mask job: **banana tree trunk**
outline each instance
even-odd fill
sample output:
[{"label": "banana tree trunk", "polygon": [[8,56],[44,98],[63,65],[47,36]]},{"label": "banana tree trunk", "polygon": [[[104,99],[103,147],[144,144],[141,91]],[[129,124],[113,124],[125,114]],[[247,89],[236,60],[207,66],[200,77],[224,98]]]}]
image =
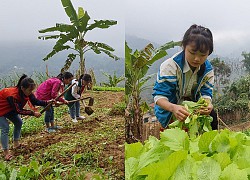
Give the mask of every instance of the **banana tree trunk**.
[{"label": "banana tree trunk", "polygon": [[[142,117],[142,112],[140,108],[140,93],[138,87],[136,86],[136,82],[135,82],[132,93],[129,98],[129,102],[127,106],[125,113],[125,117],[126,125],[126,142],[130,143],[140,141],[142,140],[142,122],[143,124]],[[130,112],[128,113],[126,113],[126,112]]]},{"label": "banana tree trunk", "polygon": [[133,130],[135,138],[140,140],[141,142],[142,136],[141,134],[142,130],[142,118],[140,106],[140,98],[138,94],[137,93],[139,92],[135,92],[134,97],[133,95],[134,107],[134,115],[133,120],[134,118],[133,125]]},{"label": "banana tree trunk", "polygon": [[85,73],[85,60],[83,52],[80,52],[80,68],[79,66],[80,75]]}]

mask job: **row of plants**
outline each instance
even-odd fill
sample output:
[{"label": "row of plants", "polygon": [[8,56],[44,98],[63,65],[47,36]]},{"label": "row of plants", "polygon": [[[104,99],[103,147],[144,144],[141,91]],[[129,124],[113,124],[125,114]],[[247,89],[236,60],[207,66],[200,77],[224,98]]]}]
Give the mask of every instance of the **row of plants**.
[{"label": "row of plants", "polygon": [[[103,149],[108,145],[110,141],[115,141],[117,134],[112,132],[112,135],[104,134],[110,132],[110,130],[104,130],[108,127],[102,125],[101,122],[98,126],[95,130],[93,137],[89,138],[82,135],[83,132],[75,133],[73,137],[77,137],[75,140],[71,137],[69,141],[58,142],[50,145],[46,148],[38,151],[36,150],[31,156],[28,161],[24,154],[22,153],[9,163],[2,162],[2,169],[0,169],[0,179],[45,179],[49,180],[56,179],[74,179],[78,180],[88,178],[89,176],[93,179],[104,179],[108,177],[110,178],[116,175],[112,174],[118,169],[111,170],[106,172],[103,168],[101,168],[98,160]],[[23,142],[26,138],[29,142],[32,137],[27,135],[40,133],[44,126],[42,117],[36,118],[29,117],[24,119],[22,130]],[[69,126],[70,123],[66,123],[64,118],[67,113],[67,106],[60,106],[55,112],[55,118],[64,122],[64,127]],[[105,114],[109,114],[108,111],[120,111],[120,113],[124,114],[124,102],[122,102],[117,104],[114,108],[109,108]],[[99,142],[104,137],[109,137],[109,141],[95,145],[90,145],[95,141]],[[114,156],[109,156],[108,160],[104,160],[111,166],[114,160]],[[98,110],[102,108],[98,108],[91,118],[92,119],[99,118]],[[59,158],[69,158],[70,163],[63,163]],[[84,151],[79,152],[74,149],[77,147],[84,147]],[[63,139],[73,135],[71,134],[61,134]],[[32,143],[33,146],[29,146],[26,141],[25,148],[31,148],[35,145]],[[115,130],[119,124],[115,124]],[[71,123],[70,129],[71,129],[72,125]],[[11,129],[12,134],[13,129]]]},{"label": "row of plants", "polygon": [[[22,75],[22,74],[23,73],[14,71],[9,74],[0,78],[0,89],[13,86],[16,86],[18,81]],[[49,76],[45,73],[39,72],[33,72],[33,73],[30,77],[38,84],[39,84],[45,81],[48,77]]]},{"label": "row of plants", "polygon": [[[77,162],[75,165],[65,165],[54,163],[52,163],[48,161],[43,163],[39,163],[38,161],[34,160],[33,160],[28,164],[30,165],[23,165],[18,167],[20,168],[17,169],[10,165],[4,162],[0,162],[0,179],[3,180],[24,180],[41,179],[52,180],[56,179],[59,180],[66,179],[70,180],[73,179],[77,180],[81,180],[86,178],[86,174],[77,166],[77,164],[78,163],[82,163],[79,161],[83,161],[83,156],[80,154],[75,154],[72,161]],[[101,176],[96,174],[92,176],[92,180],[98,180],[104,178]]]},{"label": "row of plants", "polygon": [[[118,87],[118,84],[123,81],[124,81],[125,78],[122,76],[117,76],[115,72],[113,75],[111,75],[107,73],[103,73],[104,75],[108,77],[108,81],[99,83],[102,86],[95,86],[96,84],[94,71],[91,71],[91,69],[90,69],[91,75],[93,80],[94,80],[93,84],[94,86],[94,90],[99,91],[123,91],[126,89],[123,87]],[[8,87],[15,86],[20,78],[22,74],[22,73],[15,72],[11,73],[7,76],[1,77],[0,80],[0,89]],[[30,76],[38,85],[40,84],[49,78],[48,74],[46,73],[39,72],[35,72]]]},{"label": "row of plants", "polygon": [[121,91],[125,91],[125,88],[123,87],[112,87],[98,86],[94,86],[93,89],[93,91],[111,91],[116,92]]},{"label": "row of plants", "polygon": [[248,180],[250,177],[250,137],[243,133],[239,132],[232,132],[228,130],[206,132],[194,139],[191,139],[186,132],[178,128],[173,129],[168,129],[161,133],[159,141],[156,137],[151,137],[143,144],[139,142],[125,145],[125,167],[126,179],[130,180],[141,179],[145,179],[152,180],[156,179],[161,180],[169,179],[178,180],[188,179],[217,180]]},{"label": "row of plants", "polygon": [[[23,137],[28,135],[35,134],[43,130],[44,128],[44,113],[41,117],[37,118],[31,116],[29,117],[26,116],[22,118],[23,120],[23,122],[21,134]],[[57,110],[54,112],[55,118],[55,122],[57,122],[57,120],[62,118],[64,114],[65,114],[69,111],[68,110],[67,106],[62,106],[58,108],[61,110]],[[13,135],[14,126],[11,122],[10,124],[10,130],[9,134],[11,138]]]}]

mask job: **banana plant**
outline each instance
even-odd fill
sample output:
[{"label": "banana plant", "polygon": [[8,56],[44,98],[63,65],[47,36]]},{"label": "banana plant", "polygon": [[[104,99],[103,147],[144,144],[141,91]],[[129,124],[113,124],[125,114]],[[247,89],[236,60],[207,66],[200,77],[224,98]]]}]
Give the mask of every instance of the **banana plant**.
[{"label": "banana plant", "polygon": [[67,70],[71,65],[78,55],[80,59],[80,72],[81,74],[85,73],[85,60],[84,55],[87,51],[92,50],[97,54],[104,53],[116,60],[120,59],[116,55],[112,54],[115,49],[105,43],[88,41],[84,38],[87,32],[97,28],[105,29],[117,24],[117,21],[111,20],[94,20],[94,23],[91,24],[89,23],[90,17],[86,11],[81,7],[78,7],[78,14],[72,5],[71,0],[61,0],[61,2],[68,17],[69,17],[71,24],[58,23],[57,22],[55,26],[44,29],[39,30],[39,33],[51,33],[55,32],[58,34],[50,35],[52,34],[39,36],[38,38],[43,40],[58,39],[52,50],[48,55],[42,59],[45,61],[52,57],[56,54],[64,50],[73,50],[75,53],[69,53],[64,65],[64,67],[60,70],[63,72]]},{"label": "banana plant", "polygon": [[166,50],[180,45],[180,42],[174,42],[172,41],[165,44],[158,48],[154,48],[153,44],[149,43],[145,48],[140,51],[136,49],[133,53],[126,41],[125,46],[125,75],[126,79],[125,84],[125,94],[127,107],[125,112],[126,134],[126,141],[131,143],[131,139],[139,142],[142,138],[142,123],[143,109],[145,109],[145,102],[141,102],[140,94],[145,88],[143,85],[149,80],[151,76],[146,76],[150,66],[155,62],[160,59],[167,55]]},{"label": "banana plant", "polygon": [[108,83],[101,83],[105,86],[110,87],[117,87],[118,84],[126,78],[123,76],[118,76],[116,75],[116,71],[114,71],[113,76],[105,72],[102,72],[102,74],[106,76],[108,79]]}]

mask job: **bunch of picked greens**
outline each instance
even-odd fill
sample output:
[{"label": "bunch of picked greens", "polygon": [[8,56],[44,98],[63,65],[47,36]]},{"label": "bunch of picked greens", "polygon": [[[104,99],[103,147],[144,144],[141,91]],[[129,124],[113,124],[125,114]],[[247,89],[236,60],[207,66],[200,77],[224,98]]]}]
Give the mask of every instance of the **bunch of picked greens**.
[{"label": "bunch of picked greens", "polygon": [[193,138],[198,137],[196,136],[212,130],[211,125],[210,123],[214,120],[213,119],[211,116],[207,115],[202,115],[200,114],[200,110],[202,107],[206,107],[209,105],[208,104],[204,98],[200,98],[197,102],[187,101],[183,101],[182,105],[187,109],[190,114],[186,119],[184,122],[177,120],[174,116],[175,120],[173,123],[169,124],[169,127],[172,128],[178,127],[181,129],[187,129],[189,134],[190,138]]}]

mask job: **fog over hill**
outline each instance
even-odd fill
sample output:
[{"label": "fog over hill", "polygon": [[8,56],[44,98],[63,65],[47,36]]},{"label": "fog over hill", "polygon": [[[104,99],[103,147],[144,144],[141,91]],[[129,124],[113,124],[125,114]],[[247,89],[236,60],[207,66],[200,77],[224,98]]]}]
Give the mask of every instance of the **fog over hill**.
[{"label": "fog over hill", "polygon": [[[45,72],[46,68],[46,65],[48,65],[49,73],[54,76],[58,74],[63,66],[69,51],[64,51],[60,52],[47,61],[41,60],[53,49],[54,42],[44,41],[35,42],[31,41],[24,42],[11,42],[0,43],[0,78],[9,75],[12,71],[23,73],[32,74],[34,71],[39,72]],[[118,76],[124,75],[124,57],[117,61],[110,58],[105,54],[101,54],[97,55],[90,51],[85,54],[86,61],[86,65],[87,69],[93,68],[95,73],[96,77],[98,83],[103,82],[108,80],[101,72],[106,72],[111,75],[115,70]],[[231,80],[236,80],[242,75],[244,75],[244,69],[242,69],[242,65],[241,61],[243,57],[239,55],[235,57],[233,56],[228,57],[217,55],[216,51],[210,55],[208,59],[212,59],[216,57],[220,57],[222,61],[223,60],[230,65],[233,71],[231,78]],[[156,49],[158,47],[163,44],[156,43],[149,40],[126,34],[125,38],[130,48],[140,50],[145,47],[148,43],[152,43]],[[159,69],[161,63],[165,60],[173,55],[177,52],[181,50],[181,47],[177,47],[167,50],[168,55],[161,59],[155,62],[150,68],[147,75],[153,75],[151,79],[148,84],[152,88],[156,78],[156,74]],[[74,73],[78,67],[79,60],[76,59],[69,70]],[[146,99],[151,98],[151,92],[148,91],[147,95],[144,95],[148,98]]]},{"label": "fog over hill", "polygon": [[[27,41],[28,42],[16,43],[11,43],[0,44],[0,51],[1,49],[0,58],[1,62],[0,69],[0,77],[8,76],[11,72],[15,71],[19,73],[26,73],[30,75],[34,72],[45,72],[46,68],[48,64],[49,74],[54,76],[59,74],[60,70],[63,66],[69,52],[70,51],[64,51],[60,52],[48,60],[44,62],[42,59],[52,50],[54,43],[50,42],[42,43]],[[87,69],[91,68],[94,69],[95,75],[98,83],[106,81],[108,79],[101,72],[106,72],[109,74],[113,74],[114,70],[118,76],[124,75],[124,58],[119,59],[121,60],[116,61],[112,59],[105,54],[95,54],[89,50],[85,56]],[[78,68],[79,62],[76,58],[69,70],[70,72],[74,73]]]}]

